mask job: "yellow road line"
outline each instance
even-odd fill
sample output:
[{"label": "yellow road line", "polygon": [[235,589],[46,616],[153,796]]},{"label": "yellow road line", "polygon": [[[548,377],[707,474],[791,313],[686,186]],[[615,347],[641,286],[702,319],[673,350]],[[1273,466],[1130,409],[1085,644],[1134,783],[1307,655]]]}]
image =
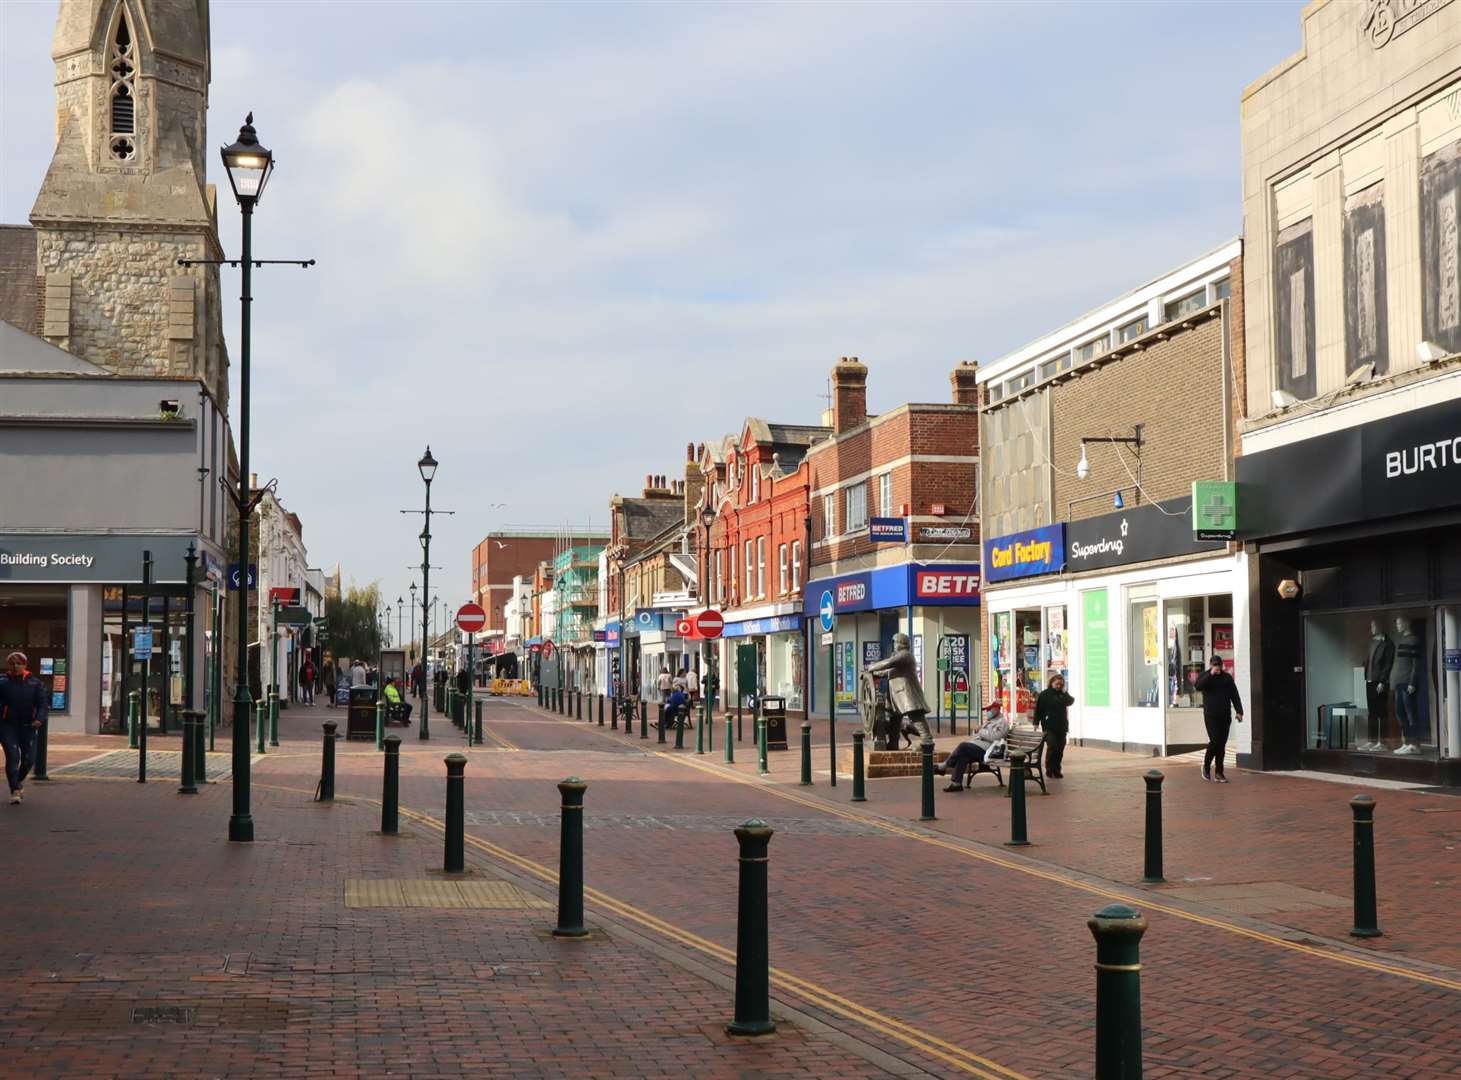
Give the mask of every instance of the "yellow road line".
[{"label": "yellow road line", "polygon": [[[871,814],[800,795],[783,787],[781,781],[744,775],[721,764],[655,750],[650,752],[656,757],[765,791],[785,800],[864,824],[869,824],[893,834],[944,849],[957,854],[1104,898],[1138,906],[1147,911],[1153,911],[1309,956],[1418,982],[1448,990],[1461,991],[1461,981],[1400,966],[1292,941],[1217,918],[1203,915],[1160,903],[1149,894],[1133,895],[1093,884],[914,830]],[[550,719],[568,723],[568,719],[550,715]]]}]

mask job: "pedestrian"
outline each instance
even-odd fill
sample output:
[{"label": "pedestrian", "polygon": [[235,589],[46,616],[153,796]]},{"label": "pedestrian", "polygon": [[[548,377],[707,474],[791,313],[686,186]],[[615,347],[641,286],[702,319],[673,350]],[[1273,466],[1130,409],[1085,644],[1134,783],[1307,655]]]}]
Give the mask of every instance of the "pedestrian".
[{"label": "pedestrian", "polygon": [[361,660],[356,657],[350,669],[350,685],[352,689],[358,687],[363,687],[367,685],[367,672],[365,666]]},{"label": "pedestrian", "polygon": [[413,695],[419,698],[422,694],[422,684],[423,678],[421,661],[417,661],[412,669],[411,678],[411,691]]},{"label": "pedestrian", "polygon": [[1038,695],[1035,705],[1033,723],[1037,729],[1043,728],[1045,734],[1045,774],[1050,777],[1063,778],[1063,756],[1069,730],[1068,707],[1074,704],[1074,699],[1066,690],[1064,675],[1056,674],[1049,681],[1049,686]]},{"label": "pedestrian", "polygon": [[300,672],[301,687],[304,705],[314,705],[314,693],[316,674],[316,670],[311,659],[307,657]]},{"label": "pedestrian", "polygon": [[692,708],[698,707],[700,692],[700,680],[698,671],[687,664],[682,676],[685,684]]},{"label": "pedestrian", "polygon": [[934,771],[939,775],[951,775],[951,782],[944,790],[950,792],[964,791],[964,775],[970,765],[989,760],[996,746],[1003,744],[1010,729],[1010,723],[1003,713],[1001,703],[995,701],[986,706],[983,711],[987,716],[979,730],[970,740],[959,744],[943,763],[934,765]]},{"label": "pedestrian", "polygon": [[9,654],[6,663],[6,672],[0,676],[0,743],[3,747],[11,804],[20,804],[24,794],[24,782],[33,765],[36,732],[45,722],[49,710],[45,685],[27,670],[27,656],[18,651]]},{"label": "pedestrian", "polygon": [[673,678],[668,667],[661,669],[656,682],[661,702],[667,702],[673,685]]},{"label": "pedestrian", "polygon": [[332,708],[336,706],[337,686],[337,670],[335,664],[333,660],[326,663],[324,673],[324,687],[327,694],[327,705]]},{"label": "pedestrian", "polygon": [[1227,672],[1221,657],[1214,655],[1207,670],[1196,680],[1195,688],[1203,694],[1204,721],[1209,740],[1205,754],[1202,773],[1203,779],[1228,784],[1224,770],[1226,745],[1232,720],[1229,708],[1241,724],[1243,717],[1243,707],[1235,681]]}]

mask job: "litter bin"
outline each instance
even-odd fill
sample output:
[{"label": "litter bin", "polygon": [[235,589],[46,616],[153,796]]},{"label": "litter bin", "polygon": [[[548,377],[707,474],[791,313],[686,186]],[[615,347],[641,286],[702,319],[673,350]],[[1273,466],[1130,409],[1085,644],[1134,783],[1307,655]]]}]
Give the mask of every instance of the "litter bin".
[{"label": "litter bin", "polygon": [[371,686],[350,687],[348,709],[346,739],[374,739],[376,730],[376,706],[378,689]]},{"label": "litter bin", "polygon": [[442,715],[445,711],[445,683],[444,679],[438,678],[434,683],[433,706],[437,715]]},{"label": "litter bin", "polygon": [[766,726],[767,750],[787,750],[787,717],[786,700],[784,696],[764,696],[760,701],[762,719]]}]

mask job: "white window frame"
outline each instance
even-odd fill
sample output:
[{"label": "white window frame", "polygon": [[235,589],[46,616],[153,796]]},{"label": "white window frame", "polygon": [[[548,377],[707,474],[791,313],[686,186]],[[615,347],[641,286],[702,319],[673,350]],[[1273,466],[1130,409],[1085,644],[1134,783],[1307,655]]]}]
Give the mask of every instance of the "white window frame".
[{"label": "white window frame", "polygon": [[720,548],[715,551],[714,566],[714,593],[718,603],[724,603],[725,595],[723,569],[723,552]]},{"label": "white window frame", "polygon": [[744,543],[744,589],[742,600],[748,600],[756,595],[753,587],[755,570],[753,540],[747,539]]},{"label": "white window frame", "polygon": [[801,586],[801,566],[802,546],[800,541],[793,541],[791,546],[792,574],[791,583],[793,592],[799,590]]},{"label": "white window frame", "polygon": [[867,528],[868,487],[866,482],[849,485],[845,490],[845,530],[849,533],[857,533]]},{"label": "white window frame", "polygon": [[779,582],[779,595],[787,595],[789,584],[789,559],[788,546],[784,543],[779,545],[778,550]]},{"label": "white window frame", "polygon": [[885,517],[893,516],[894,512],[892,476],[891,472],[885,472],[879,476],[879,515]]},{"label": "white window frame", "polygon": [[766,538],[763,536],[756,539],[756,559],[757,563],[756,578],[757,590],[756,595],[761,598],[765,598]]},{"label": "white window frame", "polygon": [[836,509],[837,501],[835,492],[827,494],[823,498],[824,524],[824,537],[829,538],[839,535],[836,523]]},{"label": "white window frame", "polygon": [[750,501],[753,503],[759,501],[760,489],[760,471],[759,466],[753,464],[750,469],[751,479],[751,496]]}]

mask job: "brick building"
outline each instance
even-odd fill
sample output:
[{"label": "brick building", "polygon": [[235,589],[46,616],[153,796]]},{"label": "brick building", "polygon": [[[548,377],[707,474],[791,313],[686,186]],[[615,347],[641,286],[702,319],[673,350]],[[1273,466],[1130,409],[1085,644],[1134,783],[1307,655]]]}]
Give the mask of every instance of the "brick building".
[{"label": "brick building", "polygon": [[947,403],[907,403],[874,417],[867,414],[867,367],[855,358],[844,358],[832,370],[833,395],[829,435],[812,444],[805,458],[810,508],[805,529],[811,555],[802,604],[809,636],[820,633],[818,618],[823,596],[830,594],[836,614],[835,640],[829,648],[810,648],[811,707],[826,711],[829,682],[834,684],[838,711],[854,712],[860,667],[890,653],[895,632],[909,633],[933,719],[941,725],[956,700],[967,718],[968,691],[940,676],[936,656],[946,650],[954,667],[968,666],[979,638],[980,573],[977,498],[980,461],[976,373],[973,363],[960,364],[951,374],[952,400]]},{"label": "brick building", "polygon": [[[1233,481],[1234,363],[1241,360],[1240,306],[1230,293],[1241,274],[1241,242],[1234,240],[984,367],[978,375],[986,400],[981,419],[986,461],[984,508],[985,683],[1018,717],[1029,719],[1034,697],[1056,673],[1065,676],[1077,703],[1071,713],[1072,739],[1141,751],[1189,749],[1206,742],[1200,702],[1191,685],[1210,655],[1223,655],[1246,694],[1247,597],[1244,559],[1233,543],[1196,540],[1191,507],[1194,481]],[[1232,502],[1231,487],[1213,489]]]},{"label": "brick building", "polygon": [[520,575],[530,580],[542,562],[550,564],[563,551],[570,547],[603,545],[608,540],[608,532],[595,530],[561,530],[510,527],[491,531],[471,550],[473,599],[486,611],[487,620],[483,637],[505,637],[508,629],[506,608],[513,600],[513,577]]},{"label": "brick building", "polygon": [[[707,605],[721,611],[725,620],[722,637],[714,646],[701,649],[711,660],[722,700],[730,705],[752,693],[783,696],[792,714],[805,710],[805,644],[802,595],[806,566],[806,523],[809,506],[809,473],[805,460],[811,444],[832,434],[829,427],[776,423],[748,417],[739,433],[699,448],[695,464],[701,477],[702,497],[690,510],[697,515],[709,508],[712,516],[707,530],[703,517],[693,531],[701,579],[708,583],[697,612]],[[738,666],[731,658],[744,648],[755,658],[755,681],[740,679]]]}]

